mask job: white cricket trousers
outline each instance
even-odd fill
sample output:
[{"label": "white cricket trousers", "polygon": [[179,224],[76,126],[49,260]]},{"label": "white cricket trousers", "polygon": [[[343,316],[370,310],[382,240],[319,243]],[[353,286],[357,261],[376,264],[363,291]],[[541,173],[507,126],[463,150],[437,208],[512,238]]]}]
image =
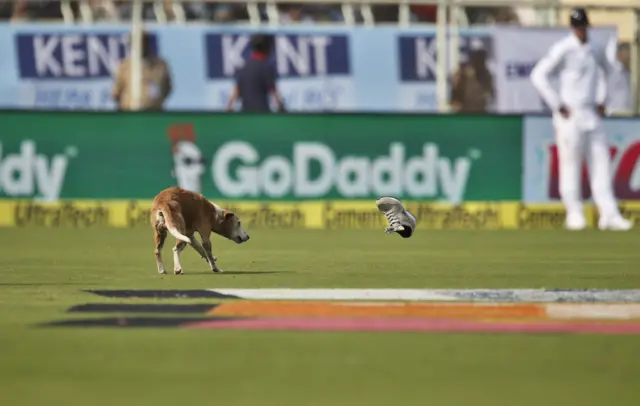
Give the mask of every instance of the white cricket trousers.
[{"label": "white cricket trousers", "polygon": [[566,119],[556,113],[553,117],[559,162],[559,192],[566,211],[567,216],[584,216],[584,209],[581,197],[581,172],[583,157],[587,161],[592,198],[599,211],[600,218],[612,218],[620,215],[612,188],[611,166],[609,148],[602,118],[598,115],[594,108],[578,109],[570,109],[570,116]]}]

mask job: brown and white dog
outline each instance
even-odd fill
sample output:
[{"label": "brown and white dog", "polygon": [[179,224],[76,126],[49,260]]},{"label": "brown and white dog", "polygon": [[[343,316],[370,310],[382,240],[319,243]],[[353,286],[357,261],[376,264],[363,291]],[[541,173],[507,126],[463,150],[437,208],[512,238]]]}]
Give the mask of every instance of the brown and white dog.
[{"label": "brown and white dog", "polygon": [[[249,235],[242,227],[240,219],[233,212],[223,209],[206,199],[203,195],[186,190],[176,186],[161,191],[153,200],[151,214],[151,223],[154,229],[155,245],[155,256],[159,273],[165,275],[166,271],[162,261],[161,252],[168,232],[176,238],[176,244],[173,249],[174,257],[174,272],[177,276],[183,273],[179,255],[188,243],[207,261],[213,272],[223,272],[216,264],[217,258],[212,255],[210,237],[211,232],[215,233],[240,244],[249,240]],[[195,232],[201,235],[202,244],[194,237]]]}]

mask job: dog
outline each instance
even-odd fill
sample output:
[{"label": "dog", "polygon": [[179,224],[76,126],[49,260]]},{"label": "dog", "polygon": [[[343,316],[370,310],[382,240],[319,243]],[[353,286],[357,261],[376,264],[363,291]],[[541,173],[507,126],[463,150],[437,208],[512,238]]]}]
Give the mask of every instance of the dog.
[{"label": "dog", "polygon": [[[213,272],[219,273],[224,271],[216,265],[217,258],[212,255],[210,238],[211,232],[215,233],[239,244],[247,242],[250,238],[249,234],[243,229],[241,222],[237,215],[230,211],[224,209],[206,199],[203,195],[175,186],[162,191],[153,199],[151,214],[151,222],[154,231],[155,245],[155,255],[158,273],[167,274],[162,259],[161,252],[168,232],[177,239],[176,244],[173,249],[174,259],[174,274],[181,275],[183,271],[180,261],[180,254],[187,244],[191,245],[206,261]],[[202,244],[195,237],[195,231],[201,236]]]}]

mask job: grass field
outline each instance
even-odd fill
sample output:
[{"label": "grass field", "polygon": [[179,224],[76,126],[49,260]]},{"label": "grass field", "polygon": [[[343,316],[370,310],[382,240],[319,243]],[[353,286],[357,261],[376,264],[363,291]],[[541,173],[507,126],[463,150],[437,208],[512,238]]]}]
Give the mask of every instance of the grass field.
[{"label": "grass field", "polygon": [[[33,327],[39,323],[79,316],[65,313],[70,306],[94,302],[124,302],[80,292],[84,289],[173,289],[297,287],[405,288],[640,288],[640,233],[571,233],[556,231],[419,231],[409,240],[375,231],[253,231],[251,241],[242,247],[216,238],[213,250],[226,274],[211,274],[203,261],[189,248],[183,255],[184,276],[156,274],[151,230],[4,229],[0,231],[0,406],[83,405],[225,405],[277,406],[300,405],[640,405],[640,336],[573,335],[378,333],[258,332],[163,329],[53,328]],[[165,246],[164,261],[172,270],[171,249]],[[135,299],[126,302],[154,303],[159,301]],[[179,299],[171,303],[195,302]]]}]

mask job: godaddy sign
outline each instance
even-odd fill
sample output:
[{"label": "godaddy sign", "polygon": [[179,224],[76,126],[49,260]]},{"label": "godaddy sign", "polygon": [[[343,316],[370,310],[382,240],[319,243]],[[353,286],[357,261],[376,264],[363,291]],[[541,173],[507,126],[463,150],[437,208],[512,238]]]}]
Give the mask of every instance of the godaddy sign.
[{"label": "godaddy sign", "polygon": [[521,119],[517,117],[413,116],[384,114],[280,115],[183,114],[166,112],[161,115],[144,113],[131,114],[0,112],[3,128],[0,153],[0,197],[37,197],[49,199],[151,199],[162,189],[175,185],[202,193],[211,200],[293,201],[306,200],[374,199],[382,195],[391,195],[403,199],[456,202],[464,201],[515,200],[521,198]]},{"label": "godaddy sign", "polygon": [[66,154],[53,154],[49,155],[38,153],[36,141],[28,140],[22,140],[19,147],[19,151],[10,151],[0,140],[0,194],[9,197],[34,198],[51,201],[57,200],[60,196],[69,163],[69,159],[77,154],[76,148],[65,146]]},{"label": "godaddy sign", "polygon": [[374,156],[360,155],[342,156],[329,145],[319,142],[294,142],[289,155],[274,155],[262,156],[257,146],[245,141],[231,141],[222,145],[214,154],[211,167],[215,187],[224,195],[235,198],[257,197],[280,198],[292,195],[299,198],[323,198],[335,194],[347,198],[366,198],[385,195],[404,196],[415,198],[441,199],[456,202],[461,201],[464,197],[474,159],[481,159],[481,151],[472,151],[472,156],[447,157],[441,155],[437,144],[427,142],[416,150],[410,150],[401,142],[390,143],[387,154]]}]

